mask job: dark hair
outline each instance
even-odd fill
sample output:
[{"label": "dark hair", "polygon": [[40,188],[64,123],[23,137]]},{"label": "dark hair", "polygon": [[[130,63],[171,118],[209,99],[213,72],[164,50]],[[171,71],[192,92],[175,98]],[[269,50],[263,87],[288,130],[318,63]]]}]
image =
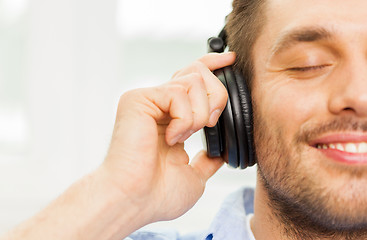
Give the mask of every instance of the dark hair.
[{"label": "dark hair", "polygon": [[249,82],[248,83],[250,87],[253,76],[253,65],[252,52],[253,46],[265,22],[264,6],[265,0],[233,0],[233,11],[228,15],[225,29],[227,34],[227,42],[230,50],[236,52],[237,58],[235,65],[235,68],[243,74]]}]

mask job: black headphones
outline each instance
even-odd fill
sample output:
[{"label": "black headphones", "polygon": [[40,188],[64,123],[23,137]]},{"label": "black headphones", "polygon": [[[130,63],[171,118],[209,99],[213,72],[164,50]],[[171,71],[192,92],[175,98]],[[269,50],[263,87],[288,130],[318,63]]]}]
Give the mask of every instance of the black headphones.
[{"label": "black headphones", "polygon": [[[228,96],[227,104],[215,127],[205,127],[204,130],[205,137],[204,142],[209,157],[222,157],[231,167],[244,169],[256,163],[253,141],[253,119],[250,93],[245,77],[230,66],[213,71],[214,73],[227,89],[229,98]],[[226,45],[226,34],[224,28],[218,37],[213,37],[208,39],[208,52],[215,52],[219,53],[224,52]]]}]

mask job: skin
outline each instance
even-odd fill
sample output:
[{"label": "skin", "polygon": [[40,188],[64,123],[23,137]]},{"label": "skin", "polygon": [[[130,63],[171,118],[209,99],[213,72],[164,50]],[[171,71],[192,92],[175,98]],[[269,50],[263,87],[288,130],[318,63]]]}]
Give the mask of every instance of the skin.
[{"label": "skin", "polygon": [[[267,22],[255,44],[253,53],[255,76],[252,86],[255,121],[255,143],[257,150],[259,173],[255,199],[255,213],[250,224],[257,240],[276,239],[335,239],[366,239],[366,236],[352,237],[353,226],[366,223],[367,199],[366,183],[367,163],[366,155],[338,153],[339,158],[326,154],[337,150],[324,151],[314,147],[318,144],[352,141],[356,142],[367,141],[366,131],[367,99],[367,33],[366,16],[367,2],[363,0],[344,1],[340,0],[269,0],[266,13]],[[190,163],[182,143],[194,132],[205,126],[213,126],[226,103],[227,94],[221,83],[210,71],[232,64],[235,58],[233,53],[207,55],[191,65],[177,72],[169,83],[156,87],[131,91],[123,95],[119,103],[114,131],[107,157],[99,168],[70,187],[66,192],[33,218],[20,225],[1,239],[121,239],[148,223],[176,218],[191,208],[202,194],[206,182],[222,165],[222,159],[208,159],[202,151]],[[272,191],[287,200],[289,209],[295,205],[306,218],[301,226],[281,218],[281,211],[270,197]],[[289,41],[289,32],[298,32],[298,41]],[[329,37],[315,37],[315,26],[320,36],[320,26]],[[362,162],[353,164],[350,160],[350,155],[358,157]],[[329,235],[320,235],[320,225],[323,230],[329,228]],[[303,35],[299,31],[302,27]]]},{"label": "skin", "polygon": [[[362,0],[348,1],[327,0],[323,1],[273,0],[268,3],[266,11],[267,22],[254,47],[253,53],[255,72],[252,89],[255,117],[255,144],[257,148],[259,171],[255,203],[255,214],[251,224],[256,239],[295,239],[297,231],[308,235],[312,239],[345,239],[353,233],[353,226],[359,225],[366,230],[367,192],[367,168],[366,155],[353,155],[364,162],[339,161],[349,159],[351,154],[341,153],[339,158],[325,153],[334,151],[324,151],[316,148],[315,143],[346,142],[366,142],[367,98],[367,33],[366,16],[367,2]],[[279,216],[269,195],[269,187],[275,192],[291,202],[297,202],[296,207],[303,208],[300,212],[309,216],[310,221],[304,225],[293,226]],[[292,41],[284,37],[289,33],[322,28],[328,33],[328,38],[314,39]],[[321,236],[318,231],[323,223],[322,229],[331,231],[329,235]],[[362,235],[352,239],[364,239],[367,237]],[[313,195],[307,197],[305,193]]]},{"label": "skin", "polygon": [[228,97],[224,86],[210,71],[235,63],[235,53],[208,54],[187,67],[175,73],[170,82],[157,87],[133,90],[122,95],[118,107],[113,135],[108,153],[104,162],[98,169],[74,184],[61,196],[33,218],[23,223],[1,238],[1,240],[42,239],[112,239],[123,239],[134,231],[149,223],[177,218],[191,208],[202,195],[206,181],[224,164],[222,159],[209,159],[203,151],[189,162],[183,143],[191,134],[205,126],[214,126],[224,108]]}]

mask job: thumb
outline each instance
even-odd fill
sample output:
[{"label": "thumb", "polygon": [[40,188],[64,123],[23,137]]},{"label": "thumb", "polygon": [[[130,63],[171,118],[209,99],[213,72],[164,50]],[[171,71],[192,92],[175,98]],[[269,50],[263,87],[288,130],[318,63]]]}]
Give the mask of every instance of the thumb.
[{"label": "thumb", "polygon": [[205,184],[209,178],[214,175],[214,173],[218,171],[223,164],[224,162],[222,158],[209,158],[206,153],[207,152],[203,150],[198,153],[193,159],[190,164],[195,171],[197,172],[199,176],[203,181]]}]

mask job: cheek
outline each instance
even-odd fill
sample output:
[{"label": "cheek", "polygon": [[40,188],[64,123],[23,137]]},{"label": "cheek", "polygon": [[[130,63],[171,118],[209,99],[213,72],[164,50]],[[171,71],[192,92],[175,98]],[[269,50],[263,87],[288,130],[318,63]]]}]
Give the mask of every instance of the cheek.
[{"label": "cheek", "polygon": [[300,164],[302,156],[309,147],[295,142],[303,125],[314,121],[319,118],[321,109],[317,103],[322,96],[313,90],[316,88],[307,87],[285,81],[281,83],[263,84],[260,86],[253,86],[253,92],[252,96],[254,104],[254,136],[258,165],[263,177],[269,182],[278,183],[281,185],[286,185],[286,183],[280,183],[284,176],[292,177],[293,175],[288,173],[294,173],[300,165],[304,172],[307,166]]},{"label": "cheek", "polygon": [[278,84],[264,84],[256,91],[254,91],[253,100],[256,106],[254,110],[259,114],[264,122],[268,126],[269,130],[281,133],[284,142],[288,144],[290,143],[295,135],[303,125],[311,121],[312,119],[317,118],[320,108],[322,108],[321,103],[322,96],[317,93],[314,88],[308,87],[303,84],[296,83]]}]

